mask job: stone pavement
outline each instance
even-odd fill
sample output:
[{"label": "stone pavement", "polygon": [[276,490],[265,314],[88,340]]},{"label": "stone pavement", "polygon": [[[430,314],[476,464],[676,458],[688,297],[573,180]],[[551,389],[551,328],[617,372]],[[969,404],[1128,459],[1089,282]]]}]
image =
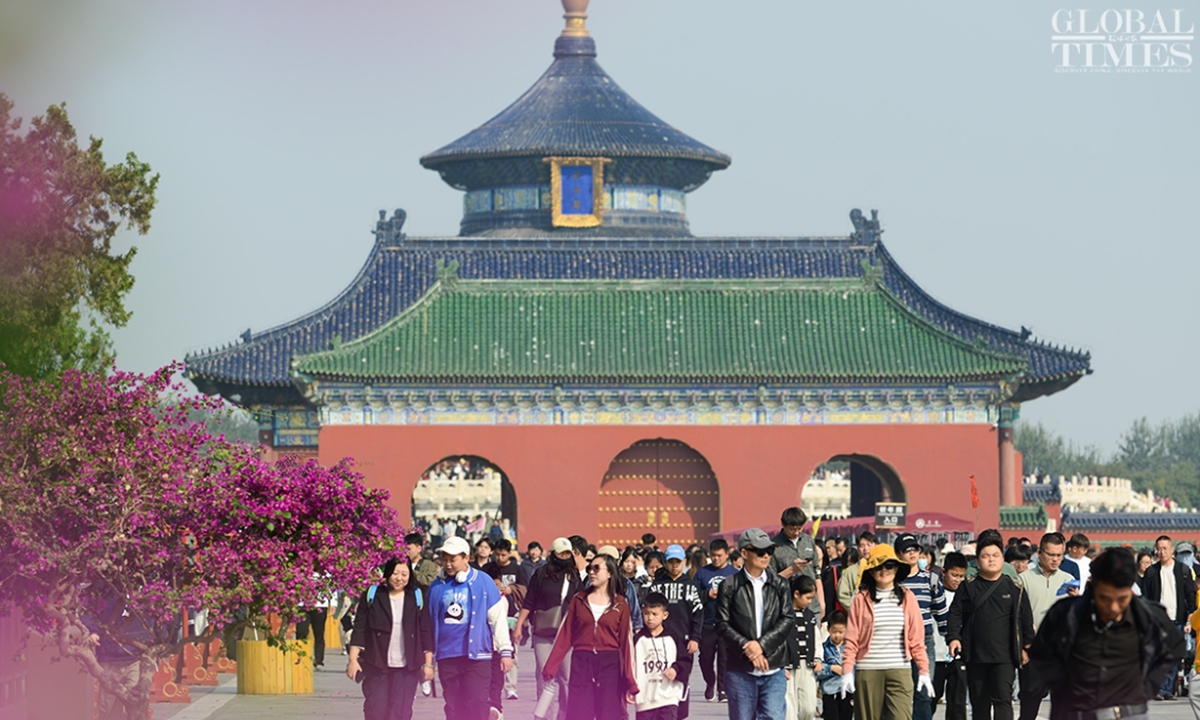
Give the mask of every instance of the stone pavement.
[{"label": "stone pavement", "polygon": [[[327,656],[327,667],[318,668],[314,681],[315,694],[298,696],[240,696],[236,694],[236,680],[231,676],[223,676],[223,684],[215,688],[192,688],[193,702],[189,705],[157,704],[153,706],[153,720],[288,720],[329,719],[350,720],[363,717],[361,688],[344,675],[345,657],[336,651]],[[505,702],[505,717],[509,720],[529,720],[533,717],[534,699],[534,680],[532,668],[522,668],[518,688],[520,699]],[[690,716],[699,720],[723,720],[728,717],[727,705],[703,701],[703,682],[697,674],[692,691],[700,700],[692,702]],[[1150,717],[1154,720],[1196,720],[1186,699],[1152,703]],[[414,720],[441,720],[444,716],[442,699],[426,698],[418,695],[414,707]],[[1048,718],[1049,705],[1047,701],[1042,708],[1042,718]],[[941,720],[945,715],[940,708],[934,720]]]}]

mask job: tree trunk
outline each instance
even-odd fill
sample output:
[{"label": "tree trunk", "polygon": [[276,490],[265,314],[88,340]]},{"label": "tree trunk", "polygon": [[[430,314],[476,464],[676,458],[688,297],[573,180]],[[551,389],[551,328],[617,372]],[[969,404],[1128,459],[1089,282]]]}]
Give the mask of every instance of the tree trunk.
[{"label": "tree trunk", "polygon": [[150,714],[150,690],[157,663],[144,655],[139,661],[139,675],[138,682],[132,686],[127,688],[123,698],[126,713],[125,720],[149,720]]}]

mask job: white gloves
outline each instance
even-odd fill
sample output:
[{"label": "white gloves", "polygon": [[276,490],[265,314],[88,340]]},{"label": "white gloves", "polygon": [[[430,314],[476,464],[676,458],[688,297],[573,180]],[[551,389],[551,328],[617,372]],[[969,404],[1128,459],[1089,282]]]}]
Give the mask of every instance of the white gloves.
[{"label": "white gloves", "polygon": [[930,674],[923,674],[918,677],[916,689],[917,693],[923,691],[931,698],[935,697],[935,692]]},{"label": "white gloves", "polygon": [[849,694],[853,694],[855,691],[854,671],[841,675],[841,682],[840,693],[842,698],[845,698]]}]

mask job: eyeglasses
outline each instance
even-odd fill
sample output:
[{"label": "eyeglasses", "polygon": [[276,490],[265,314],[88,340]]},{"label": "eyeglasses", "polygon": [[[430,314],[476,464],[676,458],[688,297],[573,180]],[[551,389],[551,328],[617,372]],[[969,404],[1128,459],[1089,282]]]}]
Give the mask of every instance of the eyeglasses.
[{"label": "eyeglasses", "polygon": [[587,571],[589,574],[594,573],[598,573],[604,567],[598,564],[596,565],[592,565],[587,568]]},{"label": "eyeglasses", "polygon": [[746,548],[751,550],[755,554],[760,557],[769,556],[773,554],[773,546],[765,548]]}]

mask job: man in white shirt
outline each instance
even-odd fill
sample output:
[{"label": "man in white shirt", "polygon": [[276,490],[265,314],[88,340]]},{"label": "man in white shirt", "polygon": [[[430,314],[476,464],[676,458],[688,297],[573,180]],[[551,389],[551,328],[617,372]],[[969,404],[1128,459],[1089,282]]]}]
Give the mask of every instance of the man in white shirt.
[{"label": "man in white shirt", "polygon": [[1061,563],[1061,569],[1080,581],[1081,587],[1086,587],[1090,574],[1090,564],[1091,560],[1087,555],[1090,545],[1090,539],[1083,533],[1074,533],[1066,544],[1067,557]]},{"label": "man in white shirt", "polygon": [[[1142,596],[1147,600],[1159,603],[1165,608],[1169,619],[1182,631],[1189,632],[1187,623],[1190,616],[1196,609],[1196,589],[1191,569],[1181,563],[1175,562],[1173,542],[1168,536],[1163,535],[1156,540],[1155,551],[1158,561],[1147,569],[1141,581]],[[1163,683],[1157,699],[1173,699],[1174,681],[1173,676]]]}]

